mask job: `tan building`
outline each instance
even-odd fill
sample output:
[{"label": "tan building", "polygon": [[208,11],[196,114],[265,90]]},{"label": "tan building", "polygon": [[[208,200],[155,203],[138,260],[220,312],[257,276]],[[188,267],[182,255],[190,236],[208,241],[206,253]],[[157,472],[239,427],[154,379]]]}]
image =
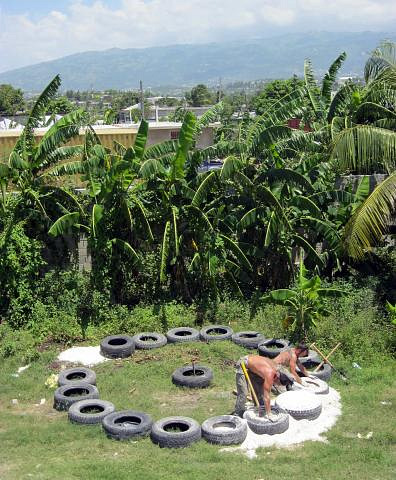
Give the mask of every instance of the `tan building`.
[{"label": "tan building", "polygon": [[[93,126],[95,131],[99,137],[104,147],[113,148],[113,141],[117,141],[126,147],[133,145],[139,126],[138,124],[122,125],[97,125]],[[181,127],[181,123],[169,122],[149,122],[149,132],[147,145],[151,145],[160,143],[166,140],[177,140]],[[9,154],[14,146],[21,132],[20,130],[12,129],[0,130],[0,163],[7,162]],[[197,142],[197,147],[201,149],[205,148],[213,144],[216,125],[214,124],[204,128]],[[80,129],[80,134],[68,143],[70,145],[78,145],[83,143],[84,139],[84,129]],[[48,131],[48,128],[39,128],[35,130],[35,135],[38,140]]]}]

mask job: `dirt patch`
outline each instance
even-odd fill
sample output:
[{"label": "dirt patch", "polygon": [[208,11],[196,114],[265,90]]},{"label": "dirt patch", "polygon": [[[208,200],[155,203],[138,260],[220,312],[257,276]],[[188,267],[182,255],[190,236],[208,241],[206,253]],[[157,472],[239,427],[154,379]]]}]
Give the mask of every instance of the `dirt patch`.
[{"label": "dirt patch", "polygon": [[162,406],[168,406],[177,408],[181,407],[189,409],[196,408],[202,397],[201,393],[194,391],[190,392],[183,392],[172,394],[164,392],[163,393],[159,393],[154,396],[155,400]]}]

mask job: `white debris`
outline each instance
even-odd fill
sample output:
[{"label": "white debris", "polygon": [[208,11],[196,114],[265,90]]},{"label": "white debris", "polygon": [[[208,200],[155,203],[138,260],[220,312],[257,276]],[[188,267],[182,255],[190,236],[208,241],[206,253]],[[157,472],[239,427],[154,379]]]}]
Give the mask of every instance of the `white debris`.
[{"label": "white debris", "polygon": [[392,405],[392,403],[388,401],[381,401],[380,404],[383,405]]},{"label": "white debris", "polygon": [[18,400],[19,399],[12,399],[11,403],[14,405],[17,405],[19,403]]},{"label": "white debris", "polygon": [[40,406],[45,404],[46,403],[46,399],[45,398],[41,398],[40,403],[35,404],[35,406]]},{"label": "white debris", "polygon": [[320,407],[322,402],[318,395],[317,395],[305,390],[292,391],[288,391],[279,395],[276,399],[275,402],[276,405],[284,410],[289,411],[303,411],[316,409]]},{"label": "white debris", "polygon": [[[296,420],[290,416],[289,421],[289,427],[287,431],[281,434],[273,435],[259,435],[254,433],[248,428],[248,434],[244,442],[239,447],[227,447],[220,450],[223,452],[240,451],[245,454],[250,458],[256,457],[256,449],[263,447],[285,448],[308,441],[318,441],[325,442],[328,440],[322,434],[331,428],[336,422],[338,417],[341,413],[341,405],[339,393],[334,389],[330,387],[328,395],[321,395],[322,409],[321,415],[315,420]],[[241,421],[246,422],[246,420]]]},{"label": "white debris", "polygon": [[28,365],[20,367],[19,367],[17,372],[18,374],[22,372],[30,367],[30,364],[28,364]]},{"label": "white debris", "polygon": [[73,347],[62,352],[57,357],[59,361],[65,361],[75,363],[79,363],[86,366],[92,366],[103,362],[108,359],[104,357],[100,354],[100,346],[90,347]]}]

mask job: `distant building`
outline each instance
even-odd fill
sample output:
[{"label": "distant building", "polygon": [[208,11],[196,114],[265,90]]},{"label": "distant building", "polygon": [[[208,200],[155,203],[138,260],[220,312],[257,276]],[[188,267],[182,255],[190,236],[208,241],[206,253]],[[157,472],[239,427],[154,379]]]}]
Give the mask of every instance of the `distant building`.
[{"label": "distant building", "polygon": [[[98,125],[94,125],[93,127],[101,142],[106,147],[113,148],[114,140],[127,147],[133,145],[139,126],[140,125],[136,124]],[[182,124],[174,122],[149,122],[148,146],[162,142],[166,140],[177,140]],[[0,129],[0,161],[5,161],[15,144],[21,133],[22,129]],[[211,124],[203,129],[201,134],[197,141],[197,148],[202,149],[214,144],[214,134],[217,124]],[[78,136],[75,136],[67,145],[83,145],[85,129],[81,128]],[[35,137],[39,140],[48,131],[49,127],[35,129]]]}]

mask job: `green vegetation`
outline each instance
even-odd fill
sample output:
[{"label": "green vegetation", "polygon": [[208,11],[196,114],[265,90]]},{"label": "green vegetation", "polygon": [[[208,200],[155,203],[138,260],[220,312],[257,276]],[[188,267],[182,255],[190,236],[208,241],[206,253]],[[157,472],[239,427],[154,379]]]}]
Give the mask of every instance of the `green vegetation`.
[{"label": "green vegetation", "polygon": [[[182,108],[176,112],[183,121],[178,139],[147,147],[148,123],[142,120],[133,147],[115,143],[112,149],[104,147],[89,122],[87,113],[78,109],[66,114],[36,143],[33,133],[56,98],[61,79],[57,75],[37,99],[8,162],[0,165],[1,202],[0,207],[0,356],[4,364],[0,374],[0,439],[5,460],[0,467],[0,478],[13,479],[32,475],[43,478],[82,478],[109,478],[128,478],[131,470],[148,478],[204,478],[215,461],[218,479],[237,471],[241,480],[276,475],[280,478],[303,477],[308,460],[312,478],[374,478],[392,478],[394,433],[389,418],[395,391],[392,379],[396,341],[394,322],[396,267],[394,248],[386,244],[395,206],[396,137],[395,124],[395,44],[384,43],[375,50],[365,66],[365,85],[347,83],[336,90],[336,76],[346,56],[341,53],[318,84],[309,61],[305,62],[304,81],[273,85],[262,95],[259,116],[234,119],[233,112],[243,97],[217,104],[199,119]],[[293,464],[287,451],[260,452],[258,460],[250,461],[235,454],[218,453],[218,448],[202,443],[182,452],[161,451],[147,440],[123,444],[108,441],[97,428],[87,429],[69,425],[63,414],[53,413],[44,380],[60,366],[54,361],[58,350],[75,342],[96,343],[107,334],[165,331],[176,326],[197,326],[213,322],[230,325],[236,330],[258,330],[268,337],[304,338],[325,351],[342,342],[334,362],[348,372],[350,385],[333,382],[343,395],[344,415],[328,435],[330,444],[307,444],[293,453]],[[232,343],[175,345],[151,353],[138,352],[130,359],[97,367],[101,397],[113,400],[118,408],[132,407],[150,412],[155,418],[176,413],[190,415],[199,420],[232,410],[233,363],[244,350]],[[169,384],[171,370],[198,357],[215,368],[215,385],[202,393],[188,393]],[[202,129],[219,118],[223,122],[214,145],[202,150],[195,148]],[[76,245],[80,238],[87,240],[93,269],[81,273],[77,270]],[[191,96],[192,103],[209,102],[207,89],[199,84]],[[199,173],[202,162],[217,158],[224,160],[220,169]],[[376,172],[389,175],[371,192],[369,174]],[[11,376],[22,363],[32,362],[29,373]],[[68,187],[76,177],[86,188],[81,194]],[[85,128],[82,146],[69,144]],[[289,128],[289,119],[302,119],[301,128]],[[348,173],[364,174],[352,185]],[[34,406],[43,396],[48,400],[44,406]],[[372,439],[357,436],[373,431]],[[362,370],[351,368],[358,361]],[[131,91],[122,100],[129,103]]]},{"label": "green vegetation", "polygon": [[18,111],[23,110],[24,106],[24,102],[23,93],[21,89],[16,89],[11,86],[13,85],[6,84],[2,84],[0,87],[0,114],[4,114],[13,115]]}]

